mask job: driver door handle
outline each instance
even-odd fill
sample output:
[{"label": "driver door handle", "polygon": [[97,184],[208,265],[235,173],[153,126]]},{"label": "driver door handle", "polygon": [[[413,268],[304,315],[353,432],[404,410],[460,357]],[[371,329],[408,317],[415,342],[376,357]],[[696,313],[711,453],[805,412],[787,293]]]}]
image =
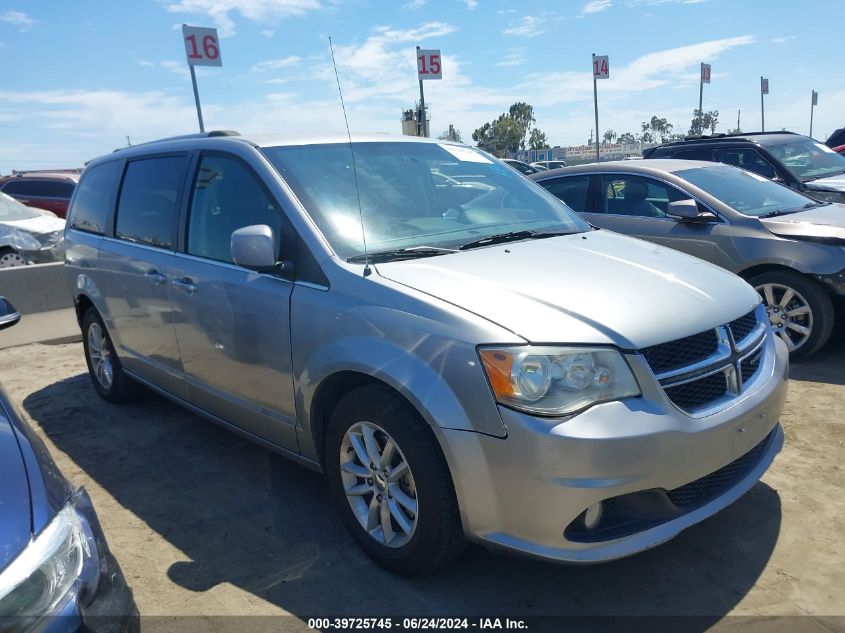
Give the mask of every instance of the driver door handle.
[{"label": "driver door handle", "polygon": [[194,282],[193,280],[187,277],[183,277],[172,281],[171,285],[176,289],[182,290],[189,294],[194,294],[198,290],[198,286]]},{"label": "driver door handle", "polygon": [[153,286],[158,286],[162,284],[166,281],[166,277],[155,269],[151,269],[144,275],[150,282]]}]

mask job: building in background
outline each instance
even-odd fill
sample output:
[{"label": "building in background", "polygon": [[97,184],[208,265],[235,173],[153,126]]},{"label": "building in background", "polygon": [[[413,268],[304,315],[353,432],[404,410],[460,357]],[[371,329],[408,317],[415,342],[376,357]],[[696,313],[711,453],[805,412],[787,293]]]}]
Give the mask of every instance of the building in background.
[{"label": "building in background", "polygon": [[[558,146],[543,150],[523,150],[515,153],[512,157],[529,163],[540,161],[559,160],[565,160],[568,166],[582,163],[595,162],[596,152],[595,145],[583,144],[585,145],[562,147]],[[644,149],[655,146],[655,143],[639,143],[622,144],[616,143],[600,145],[600,160],[622,160],[628,158],[641,158]]]}]

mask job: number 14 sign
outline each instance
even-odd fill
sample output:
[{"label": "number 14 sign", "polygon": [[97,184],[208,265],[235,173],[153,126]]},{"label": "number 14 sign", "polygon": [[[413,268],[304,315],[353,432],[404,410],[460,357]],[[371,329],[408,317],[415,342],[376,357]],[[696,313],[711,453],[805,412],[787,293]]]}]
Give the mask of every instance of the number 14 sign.
[{"label": "number 14 sign", "polygon": [[216,29],[183,25],[182,29],[187,58],[188,66],[222,66],[219,41]]},{"label": "number 14 sign", "polygon": [[596,79],[602,79],[609,78],[609,57],[605,55],[593,55],[593,77]]}]

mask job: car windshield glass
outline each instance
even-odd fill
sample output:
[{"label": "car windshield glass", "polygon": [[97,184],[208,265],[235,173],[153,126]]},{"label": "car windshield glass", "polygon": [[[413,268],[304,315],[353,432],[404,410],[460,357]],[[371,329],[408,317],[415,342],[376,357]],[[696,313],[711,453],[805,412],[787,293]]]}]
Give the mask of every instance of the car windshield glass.
[{"label": "car windshield glass", "polygon": [[774,212],[791,212],[800,210],[815,201],[795,191],[756,174],[729,166],[709,166],[678,171],[674,174],[697,186],[737,211],[746,215],[759,216]]},{"label": "car windshield glass", "polygon": [[767,147],[768,151],[796,178],[802,182],[845,173],[845,158],[826,146],[808,139],[793,143]]},{"label": "car windshield glass", "polygon": [[0,222],[15,221],[24,220],[34,218],[40,215],[38,211],[24,205],[5,193],[0,192]]},{"label": "car windshield glass", "polygon": [[580,232],[590,230],[590,226],[564,204],[518,173],[480,151],[466,146],[420,142],[359,142],[354,144],[357,191],[349,143],[270,147],[262,150],[292,189],[338,255],[346,259],[364,253],[360,215],[362,215],[368,253],[425,246],[451,249],[490,236],[518,231]]}]

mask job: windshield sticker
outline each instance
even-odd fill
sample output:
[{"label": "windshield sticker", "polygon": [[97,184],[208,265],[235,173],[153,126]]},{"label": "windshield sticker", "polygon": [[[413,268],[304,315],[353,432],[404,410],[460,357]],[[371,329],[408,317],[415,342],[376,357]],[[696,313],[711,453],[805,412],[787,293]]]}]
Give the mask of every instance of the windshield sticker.
[{"label": "windshield sticker", "polygon": [[815,143],[816,146],[821,150],[827,153],[836,154],[836,152],[832,149],[825,145],[821,143]]},{"label": "windshield sticker", "polygon": [[477,163],[492,164],[492,161],[481,153],[469,147],[465,147],[456,145],[437,144],[443,149],[459,160],[465,162],[472,162]]}]

